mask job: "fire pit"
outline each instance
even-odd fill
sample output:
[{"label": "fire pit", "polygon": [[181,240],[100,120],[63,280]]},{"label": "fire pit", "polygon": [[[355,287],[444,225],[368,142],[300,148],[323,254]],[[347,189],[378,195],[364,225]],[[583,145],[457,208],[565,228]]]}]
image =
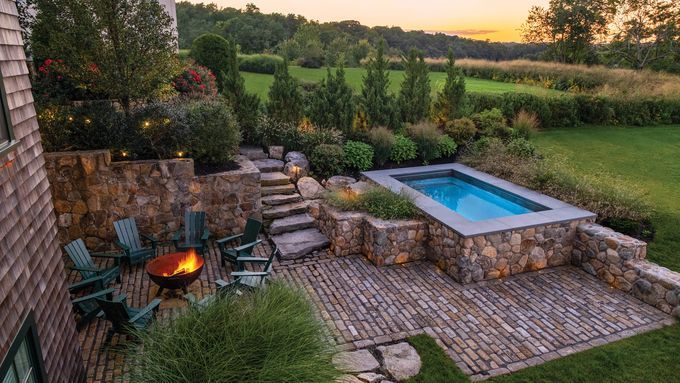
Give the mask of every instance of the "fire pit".
[{"label": "fire pit", "polygon": [[187,291],[187,287],[197,279],[201,273],[204,266],[204,259],[197,255],[196,251],[192,249],[188,252],[174,253],[160,256],[148,263],[146,267],[146,271],[150,278],[154,282],[160,287],[156,296],[160,296],[164,289],[174,290],[181,289],[186,295]]}]

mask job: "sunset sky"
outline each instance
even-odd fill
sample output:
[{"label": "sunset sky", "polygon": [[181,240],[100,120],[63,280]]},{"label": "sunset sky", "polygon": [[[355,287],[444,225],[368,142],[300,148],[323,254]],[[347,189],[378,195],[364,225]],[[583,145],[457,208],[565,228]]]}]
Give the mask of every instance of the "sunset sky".
[{"label": "sunset sky", "polygon": [[224,0],[189,0],[194,3],[216,3],[221,7],[243,8],[247,2],[253,2],[265,13],[275,12],[300,14],[310,19],[324,21],[357,20],[368,26],[384,25],[391,26],[400,26],[405,29],[414,29],[430,31],[439,31],[477,39],[488,39],[496,41],[520,41],[519,28],[524,21],[531,5],[546,5],[549,0],[403,0],[399,1],[377,0],[248,0],[244,1]]}]

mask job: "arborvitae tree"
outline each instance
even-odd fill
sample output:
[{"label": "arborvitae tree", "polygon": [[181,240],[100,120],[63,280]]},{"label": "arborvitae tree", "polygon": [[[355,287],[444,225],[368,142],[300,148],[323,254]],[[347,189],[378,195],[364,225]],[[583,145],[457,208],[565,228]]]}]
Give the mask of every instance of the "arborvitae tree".
[{"label": "arborvitae tree", "polygon": [[407,57],[404,58],[405,70],[405,77],[401,87],[398,102],[401,118],[402,121],[413,123],[419,122],[428,116],[430,108],[430,93],[431,89],[427,66],[422,53],[416,49],[412,49]]},{"label": "arborvitae tree", "polygon": [[385,44],[382,40],[379,44],[375,58],[370,59],[366,69],[366,73],[363,79],[363,84],[360,99],[360,106],[366,116],[370,127],[379,126],[388,126],[391,121],[391,117],[394,112],[394,101],[392,96],[388,93],[389,81],[389,74],[387,70],[387,60],[384,55]]},{"label": "arborvitae tree", "polygon": [[335,77],[329,67],[327,70],[327,78],[322,80],[319,87],[313,94],[310,107],[310,120],[317,126],[321,128],[335,128],[347,133],[351,130],[353,120],[355,113],[355,106],[352,91],[345,79],[345,69],[341,66],[336,70]]},{"label": "arborvitae tree", "polygon": [[465,81],[463,73],[461,69],[455,65],[455,59],[452,51],[450,48],[448,55],[447,70],[446,68],[447,76],[446,81],[443,89],[438,93],[437,100],[435,104],[435,118],[439,124],[460,117],[462,113],[465,95]]},{"label": "arborvitae tree", "polygon": [[267,111],[270,117],[280,121],[298,124],[303,116],[303,107],[302,96],[298,88],[298,81],[289,74],[287,61],[278,65],[274,74],[274,81],[269,91],[269,99],[267,105]]}]

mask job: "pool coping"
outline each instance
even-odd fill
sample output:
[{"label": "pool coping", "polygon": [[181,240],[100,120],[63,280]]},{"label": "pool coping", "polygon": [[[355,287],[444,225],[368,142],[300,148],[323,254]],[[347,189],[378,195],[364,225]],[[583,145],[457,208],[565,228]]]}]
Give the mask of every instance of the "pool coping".
[{"label": "pool coping", "polygon": [[[464,237],[472,237],[539,226],[596,218],[596,214],[579,208],[548,196],[479,171],[459,163],[442,164],[361,172],[364,177],[397,193],[405,192],[413,197],[415,205],[428,216],[453,230]],[[442,204],[399,181],[395,177],[442,171],[454,171],[491,185],[507,192],[536,204],[544,206],[549,210],[479,221],[471,221]]]}]

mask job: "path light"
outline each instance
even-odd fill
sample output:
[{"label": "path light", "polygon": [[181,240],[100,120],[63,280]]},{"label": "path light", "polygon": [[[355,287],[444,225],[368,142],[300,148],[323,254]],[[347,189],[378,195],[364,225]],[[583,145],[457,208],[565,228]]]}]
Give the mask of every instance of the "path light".
[{"label": "path light", "polygon": [[185,156],[185,152],[181,151],[177,151],[176,153],[177,157],[182,158]]},{"label": "path light", "polygon": [[149,121],[144,121],[143,124],[144,128],[149,128],[151,124]]},{"label": "path light", "polygon": [[126,150],[122,150],[121,152],[121,156],[125,158],[126,158],[130,155],[129,154]]},{"label": "path light", "polygon": [[67,118],[69,122],[73,122],[74,118],[73,116],[69,115]]},{"label": "path light", "polygon": [[91,119],[87,118],[86,117],[84,121],[86,125],[87,124],[90,124],[92,122]]},{"label": "path light", "polygon": [[301,169],[299,166],[295,165],[294,164],[292,171],[293,169],[294,181],[295,182],[299,181]]}]

